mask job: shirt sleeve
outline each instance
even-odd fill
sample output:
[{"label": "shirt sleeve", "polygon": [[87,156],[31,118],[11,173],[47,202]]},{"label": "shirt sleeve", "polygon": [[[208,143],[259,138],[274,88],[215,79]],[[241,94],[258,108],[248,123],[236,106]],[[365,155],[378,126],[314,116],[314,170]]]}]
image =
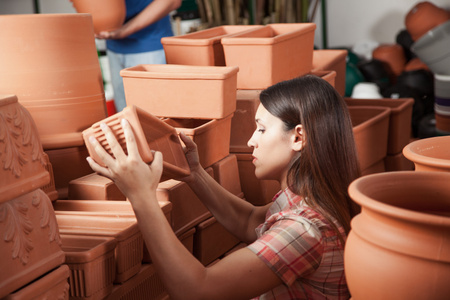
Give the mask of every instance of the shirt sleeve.
[{"label": "shirt sleeve", "polygon": [[299,216],[300,217],[282,217],[275,222],[253,243],[247,247],[252,251],[274,271],[286,285],[290,286],[300,277],[304,277],[313,272],[319,267],[324,249],[322,241],[322,237],[319,229],[307,219]]}]

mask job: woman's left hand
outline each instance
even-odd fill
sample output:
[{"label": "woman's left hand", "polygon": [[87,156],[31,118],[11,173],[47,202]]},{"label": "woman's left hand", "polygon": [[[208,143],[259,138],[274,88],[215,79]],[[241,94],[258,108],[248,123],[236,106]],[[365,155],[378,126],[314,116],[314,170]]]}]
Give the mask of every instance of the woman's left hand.
[{"label": "woman's left hand", "polygon": [[128,155],[123,150],[111,130],[106,124],[102,123],[101,128],[111,149],[113,156],[107,153],[98,141],[93,137],[88,141],[94,146],[94,150],[98,155],[107,167],[103,167],[98,164],[90,157],[87,158],[89,164],[94,171],[113,180],[118,187],[127,198],[131,201],[134,199],[146,199],[149,193],[155,192],[161,177],[163,166],[162,152],[153,152],[153,162],[149,165],[143,161],[139,153],[137,144],[131,127],[127,120],[122,119],[121,123],[125,137]]}]

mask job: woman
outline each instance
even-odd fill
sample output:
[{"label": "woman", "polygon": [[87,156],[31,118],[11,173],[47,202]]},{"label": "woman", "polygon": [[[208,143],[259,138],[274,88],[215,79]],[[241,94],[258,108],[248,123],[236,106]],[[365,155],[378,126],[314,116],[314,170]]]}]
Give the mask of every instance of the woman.
[{"label": "woman", "polygon": [[210,267],[205,267],[188,252],[177,239],[160,208],[156,198],[156,190],[162,170],[162,154],[156,151],[152,165],[147,165],[141,160],[129,125],[126,121],[122,122],[127,143],[128,157],[124,153],[107,126],[102,126],[116,159],[110,157],[95,139],[90,140],[107,167],[103,168],[88,158],[93,170],[112,179],[132,203],[140,227],[154,264],[172,299],[249,299],[260,295],[260,299],[347,299],[349,295],[344,275],[343,252],[346,236],[350,229],[350,220],[356,212],[347,193],[348,184],[358,177],[359,173],[351,122],[345,103],[333,87],[318,77],[309,75],[276,84],[262,92],[260,96],[261,103],[256,114],[256,130],[248,143],[254,149],[253,153],[256,176],[260,179],[274,179],[280,182],[282,189],[274,198],[273,202],[259,208],[233,195],[220,186],[200,165],[195,144],[184,134],[179,135],[187,147],[186,155],[192,173],[184,179],[222,225],[249,246],[234,252]]}]

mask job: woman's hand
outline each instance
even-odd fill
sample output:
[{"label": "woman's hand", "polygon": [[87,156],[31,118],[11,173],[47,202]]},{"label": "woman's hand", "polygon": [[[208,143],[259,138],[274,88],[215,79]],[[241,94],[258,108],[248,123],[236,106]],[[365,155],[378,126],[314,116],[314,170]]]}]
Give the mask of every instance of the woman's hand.
[{"label": "woman's hand", "polygon": [[107,167],[102,167],[89,157],[87,159],[89,164],[94,171],[113,180],[118,187],[126,197],[132,201],[135,199],[147,199],[149,193],[155,193],[157,187],[161,177],[163,167],[162,162],[162,154],[159,152],[154,152],[154,157],[153,162],[149,165],[143,161],[139,153],[134,135],[130,125],[127,120],[122,119],[121,122],[125,137],[128,155],[126,155],[110,128],[105,123],[101,124],[101,128],[111,149],[113,156],[109,155],[96,139],[93,137],[88,141],[95,147],[93,148]]},{"label": "woman's hand", "polygon": [[185,145],[185,155],[190,168],[190,175],[183,178],[181,180],[188,183],[193,180],[194,180],[194,173],[198,171],[202,168],[199,161],[199,157],[198,153],[197,146],[192,140],[191,138],[187,136],[183,131],[179,135],[181,139]]}]

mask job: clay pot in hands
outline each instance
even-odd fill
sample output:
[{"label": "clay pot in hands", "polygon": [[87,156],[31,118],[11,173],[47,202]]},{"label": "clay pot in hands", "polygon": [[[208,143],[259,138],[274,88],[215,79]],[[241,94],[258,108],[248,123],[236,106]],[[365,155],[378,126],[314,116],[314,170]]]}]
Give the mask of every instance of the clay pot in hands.
[{"label": "clay pot in hands", "polygon": [[121,27],[125,20],[126,16],[126,9],[125,0],[94,0],[96,1],[88,0],[71,0],[75,9],[79,13],[88,13],[92,15],[93,22],[94,28],[94,32],[97,33],[104,31],[112,31],[117,29]]},{"label": "clay pot in hands", "polygon": [[403,148],[403,153],[406,158],[414,163],[416,171],[439,171],[450,172],[450,136],[441,136],[439,137],[433,137],[424,139],[420,139],[410,143]]},{"label": "clay pot in hands", "polygon": [[431,2],[427,1],[423,1],[416,4],[407,14],[405,18],[405,25],[413,40],[416,41],[422,37],[426,33],[430,30],[439,25],[449,20],[450,18],[450,13],[444,9],[437,6]]},{"label": "clay pot in hands", "polygon": [[345,273],[352,299],[359,300],[384,299],[388,300],[407,299],[447,299],[450,292],[448,281],[450,274],[450,204],[448,200],[450,196],[450,174],[442,172],[424,172],[403,171],[399,172],[388,172],[360,177],[349,185],[349,196],[362,207],[361,213],[352,219],[350,232],[346,243],[344,255]]}]

